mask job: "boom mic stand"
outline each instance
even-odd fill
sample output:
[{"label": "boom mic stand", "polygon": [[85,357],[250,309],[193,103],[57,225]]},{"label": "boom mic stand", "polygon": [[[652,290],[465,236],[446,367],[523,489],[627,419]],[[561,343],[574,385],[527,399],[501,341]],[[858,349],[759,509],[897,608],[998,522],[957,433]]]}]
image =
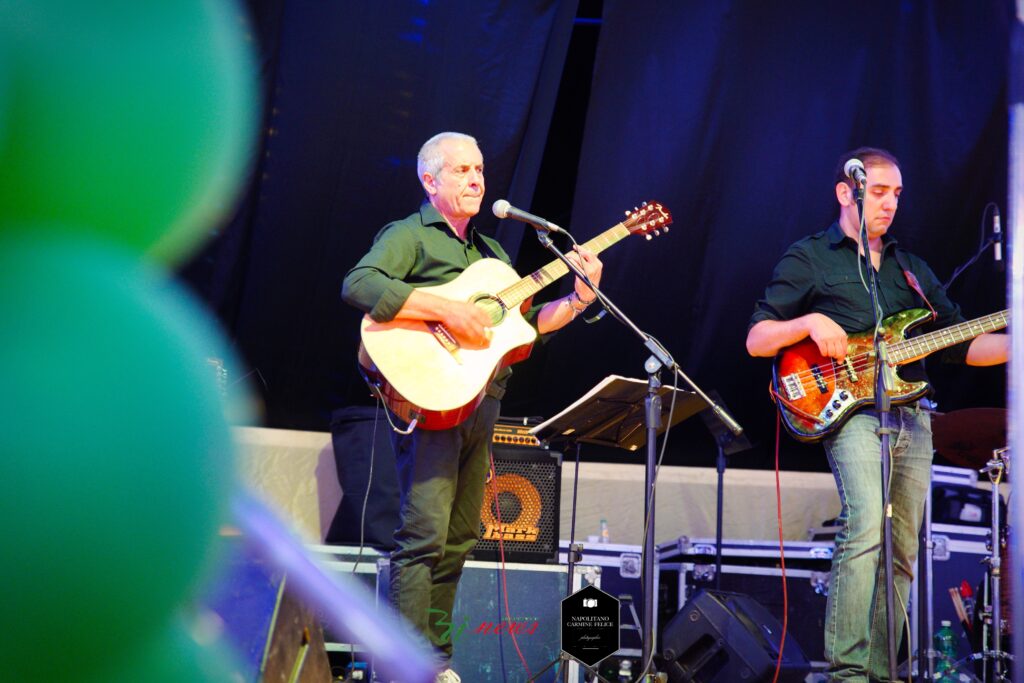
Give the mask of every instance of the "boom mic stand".
[{"label": "boom mic stand", "polygon": [[875,357],[875,402],[879,423],[883,525],[883,547],[886,595],[887,644],[889,661],[889,678],[896,681],[897,655],[895,630],[894,567],[892,549],[892,512],[889,483],[891,470],[890,443],[891,429],[889,367],[885,343],[880,334],[880,326],[878,292],[878,274],[872,262],[865,217],[863,212],[864,194],[864,184],[855,181],[856,189],[856,202],[860,224],[860,241],[869,281],[873,313],[875,320],[873,340]]},{"label": "boom mic stand", "polygon": [[550,251],[592,290],[603,307],[638,337],[651,354],[644,364],[644,370],[648,377],[648,392],[645,400],[646,446],[645,487],[645,525],[643,551],[643,578],[644,612],[641,636],[643,667],[638,681],[653,683],[656,676],[648,670],[653,666],[655,597],[653,588],[655,551],[654,537],[655,499],[655,473],[657,461],[656,439],[661,423],[661,388],[660,373],[663,368],[668,368],[691,387],[697,395],[707,403],[713,413],[732,432],[738,436],[744,430],[723,408],[704,393],[682,370],[667,351],[653,336],[644,332],[592,283],[582,269],[570,261],[555,245],[545,230],[537,229],[537,236],[542,245]]}]

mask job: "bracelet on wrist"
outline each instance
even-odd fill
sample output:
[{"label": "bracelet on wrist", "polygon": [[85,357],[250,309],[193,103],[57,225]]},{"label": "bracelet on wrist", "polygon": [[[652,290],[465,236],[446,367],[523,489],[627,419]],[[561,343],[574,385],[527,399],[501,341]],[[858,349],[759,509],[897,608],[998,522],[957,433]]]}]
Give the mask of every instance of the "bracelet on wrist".
[{"label": "bracelet on wrist", "polygon": [[577,293],[573,291],[568,298],[569,307],[573,310],[574,314],[580,314],[586,309],[588,304],[582,301]]},{"label": "bracelet on wrist", "polygon": [[588,301],[584,301],[578,293],[574,290],[572,294],[576,301],[582,306],[582,310],[594,303],[596,296]]}]

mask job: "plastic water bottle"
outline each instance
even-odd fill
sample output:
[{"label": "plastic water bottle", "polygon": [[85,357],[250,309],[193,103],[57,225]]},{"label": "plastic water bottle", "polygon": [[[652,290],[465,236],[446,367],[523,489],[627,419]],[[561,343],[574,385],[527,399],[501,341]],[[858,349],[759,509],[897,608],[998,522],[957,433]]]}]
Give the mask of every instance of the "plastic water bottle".
[{"label": "plastic water bottle", "polygon": [[599,543],[606,544],[610,542],[609,527],[606,519],[602,518],[600,521],[600,530]]},{"label": "plastic water bottle", "polygon": [[957,657],[956,639],[949,620],[941,620],[941,628],[934,634],[934,648],[936,652],[935,671],[936,676],[934,680],[939,681],[958,681],[959,679],[954,667]]}]

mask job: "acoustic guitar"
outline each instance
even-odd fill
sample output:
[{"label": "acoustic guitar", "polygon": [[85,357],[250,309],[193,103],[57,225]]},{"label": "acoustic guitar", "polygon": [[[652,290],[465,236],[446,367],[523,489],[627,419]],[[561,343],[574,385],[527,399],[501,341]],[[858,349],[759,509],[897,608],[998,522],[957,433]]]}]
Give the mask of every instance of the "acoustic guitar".
[{"label": "acoustic guitar", "polygon": [[[361,325],[360,367],[371,388],[397,416],[424,429],[437,430],[453,427],[467,418],[483,399],[487,386],[501,368],[528,357],[537,332],[522,316],[521,305],[541,289],[567,273],[568,267],[558,259],[526,277],[520,278],[513,268],[499,259],[486,258],[475,262],[450,282],[420,289],[445,298],[471,302],[485,311],[491,319],[491,341],[485,349],[462,348],[456,338],[440,322],[399,319],[381,324],[364,315]],[[656,235],[667,230],[672,221],[671,213],[657,202],[647,202],[627,214],[625,219],[582,245],[594,253],[599,253],[631,234]]]}]

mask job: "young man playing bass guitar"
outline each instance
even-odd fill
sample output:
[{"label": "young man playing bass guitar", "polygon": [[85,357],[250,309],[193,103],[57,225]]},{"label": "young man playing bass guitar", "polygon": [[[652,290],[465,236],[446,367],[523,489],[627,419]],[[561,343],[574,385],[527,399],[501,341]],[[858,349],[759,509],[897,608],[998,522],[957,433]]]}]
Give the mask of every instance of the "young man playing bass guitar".
[{"label": "young man playing bass guitar", "polygon": [[[843,155],[837,167],[834,187],[840,218],[828,228],[793,244],[782,257],[752,317],[745,346],[752,356],[771,357],[802,341],[829,363],[811,365],[813,370],[788,375],[789,384],[776,384],[776,398],[794,423],[812,431],[857,398],[853,389],[827,395],[820,411],[798,408],[805,395],[827,394],[840,379],[860,383],[871,366],[860,353],[856,363],[848,362],[858,348],[853,343],[853,333],[873,329],[875,323],[859,239],[861,219],[855,201],[855,183],[845,175],[848,161],[859,158],[866,171],[863,206],[870,260],[878,275],[880,319],[914,307],[934,310],[932,325],[940,328],[964,322],[959,309],[949,298],[926,262],[902,249],[889,234],[902,190],[901,170],[895,157],[883,149],[861,148]],[[878,417],[868,404],[823,434],[826,454],[837,484],[842,507],[826,610],[825,653],[832,681],[889,681],[884,574],[881,565],[883,511]],[[897,640],[902,636],[904,615],[918,551],[918,534],[929,489],[932,454],[930,415],[914,401],[892,409],[892,462],[890,497],[893,507],[893,550]],[[942,360],[980,366],[1007,362],[1008,336],[983,332],[960,344],[945,344]],[[900,373],[904,380],[925,380],[923,364],[910,357]],[[873,397],[873,379],[868,378],[868,395]]]}]

